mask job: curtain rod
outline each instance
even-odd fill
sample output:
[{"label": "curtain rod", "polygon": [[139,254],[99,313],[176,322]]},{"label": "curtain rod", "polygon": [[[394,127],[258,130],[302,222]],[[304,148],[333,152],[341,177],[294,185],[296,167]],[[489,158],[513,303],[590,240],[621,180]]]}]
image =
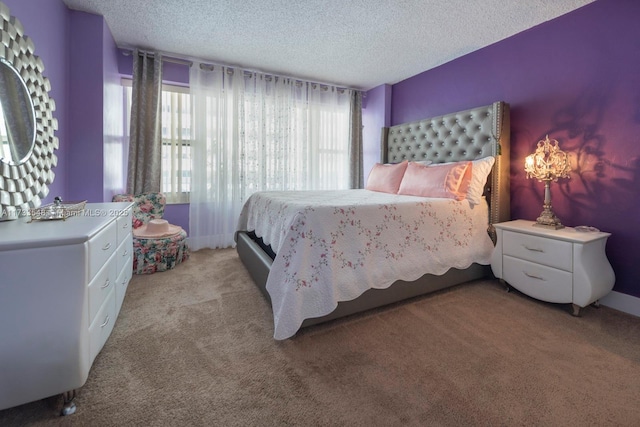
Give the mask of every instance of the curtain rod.
[{"label": "curtain rod", "polygon": [[[239,67],[209,62],[204,60],[200,63],[201,69],[202,66],[209,67],[211,71],[216,67],[226,67],[232,69],[237,69],[241,70],[246,74],[251,74],[255,73],[262,74],[274,77],[287,78],[302,83],[316,84],[322,86],[332,86],[344,90],[351,90],[359,92],[364,96],[366,92],[362,90],[330,83],[316,82],[289,76],[280,75],[272,73],[261,71],[246,69]],[[195,61],[193,60],[177,57],[172,54],[166,54],[162,52],[158,52],[162,55],[163,62],[167,62],[185,65],[192,67]],[[120,48],[123,55],[128,56],[132,55],[135,49],[131,48]],[[148,56],[154,56],[155,52],[139,49],[138,52]]]},{"label": "curtain rod", "polygon": [[[189,66],[189,67],[193,65],[193,61],[188,60],[169,56],[162,54],[162,61],[167,62],[185,65]],[[125,48],[121,48],[123,56],[131,56],[135,49]],[[148,56],[154,56],[155,54],[154,52],[142,50],[138,49],[138,52]]]}]

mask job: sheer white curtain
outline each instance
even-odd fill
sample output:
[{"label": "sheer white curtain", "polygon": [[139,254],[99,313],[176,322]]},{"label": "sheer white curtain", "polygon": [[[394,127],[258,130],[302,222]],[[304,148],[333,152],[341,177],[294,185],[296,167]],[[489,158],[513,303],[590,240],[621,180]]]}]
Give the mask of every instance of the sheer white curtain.
[{"label": "sheer white curtain", "polygon": [[235,82],[233,74],[228,73],[226,69],[217,67],[213,70],[202,69],[197,63],[192,65],[190,75],[190,86],[191,90],[193,143],[192,172],[192,181],[190,201],[190,245],[193,250],[209,247],[228,247],[233,241],[233,235],[242,204],[241,188],[237,186],[240,174],[237,166],[240,156],[238,142],[239,129],[237,125],[239,114],[238,94],[242,86],[242,82]]},{"label": "sheer white curtain", "polygon": [[191,159],[191,104],[188,89],[174,86],[163,85],[162,100],[162,163],[161,190],[165,196],[167,203],[188,203],[191,183],[190,179]]},{"label": "sheer white curtain", "polygon": [[253,192],[267,190],[349,189],[349,120],[351,91],[278,77],[218,67],[213,69],[195,64],[191,68],[190,79],[194,136],[192,180],[190,211],[190,245],[194,249],[234,246],[233,237],[242,205]]}]

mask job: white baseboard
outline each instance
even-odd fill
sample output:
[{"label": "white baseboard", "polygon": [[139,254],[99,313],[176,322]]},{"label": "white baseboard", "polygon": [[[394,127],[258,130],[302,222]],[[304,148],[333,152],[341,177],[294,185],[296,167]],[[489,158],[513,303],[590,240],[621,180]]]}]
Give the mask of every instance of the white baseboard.
[{"label": "white baseboard", "polygon": [[626,294],[614,291],[612,291],[607,295],[603,298],[599,300],[600,304],[626,313],[636,316],[640,317],[640,298]]}]

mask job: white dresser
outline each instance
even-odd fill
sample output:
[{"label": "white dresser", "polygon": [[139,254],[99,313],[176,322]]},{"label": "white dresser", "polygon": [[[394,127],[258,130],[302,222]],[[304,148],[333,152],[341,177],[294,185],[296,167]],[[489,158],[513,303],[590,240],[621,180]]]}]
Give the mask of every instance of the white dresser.
[{"label": "white dresser", "polygon": [[61,393],[69,394],[86,382],[91,365],[112,331],[132,273],[131,203],[87,204],[83,213],[65,220],[28,222],[25,218],[0,223],[0,410]]},{"label": "white dresser", "polygon": [[612,290],[615,280],[614,272],[606,256],[605,248],[609,233],[588,231],[582,232],[570,227],[555,230],[533,226],[533,221],[516,220],[496,224],[497,242],[492,258],[491,264],[494,275],[527,295],[544,301],[558,303],[573,303],[573,315],[579,315],[581,309],[603,297]]}]

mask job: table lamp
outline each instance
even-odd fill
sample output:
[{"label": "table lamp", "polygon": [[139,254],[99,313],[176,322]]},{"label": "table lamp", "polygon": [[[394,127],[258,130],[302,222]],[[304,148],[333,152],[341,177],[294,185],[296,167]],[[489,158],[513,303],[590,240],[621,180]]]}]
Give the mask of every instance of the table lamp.
[{"label": "table lamp", "polygon": [[525,170],[527,174],[527,178],[534,178],[545,183],[545,194],[543,208],[542,212],[533,225],[536,226],[555,229],[559,229],[564,227],[556,216],[552,210],[550,188],[550,182],[553,181],[557,182],[558,178],[568,178],[571,170],[566,153],[560,150],[559,145],[557,140],[550,140],[547,134],[545,140],[540,140],[534,153],[526,157],[525,162]]}]

